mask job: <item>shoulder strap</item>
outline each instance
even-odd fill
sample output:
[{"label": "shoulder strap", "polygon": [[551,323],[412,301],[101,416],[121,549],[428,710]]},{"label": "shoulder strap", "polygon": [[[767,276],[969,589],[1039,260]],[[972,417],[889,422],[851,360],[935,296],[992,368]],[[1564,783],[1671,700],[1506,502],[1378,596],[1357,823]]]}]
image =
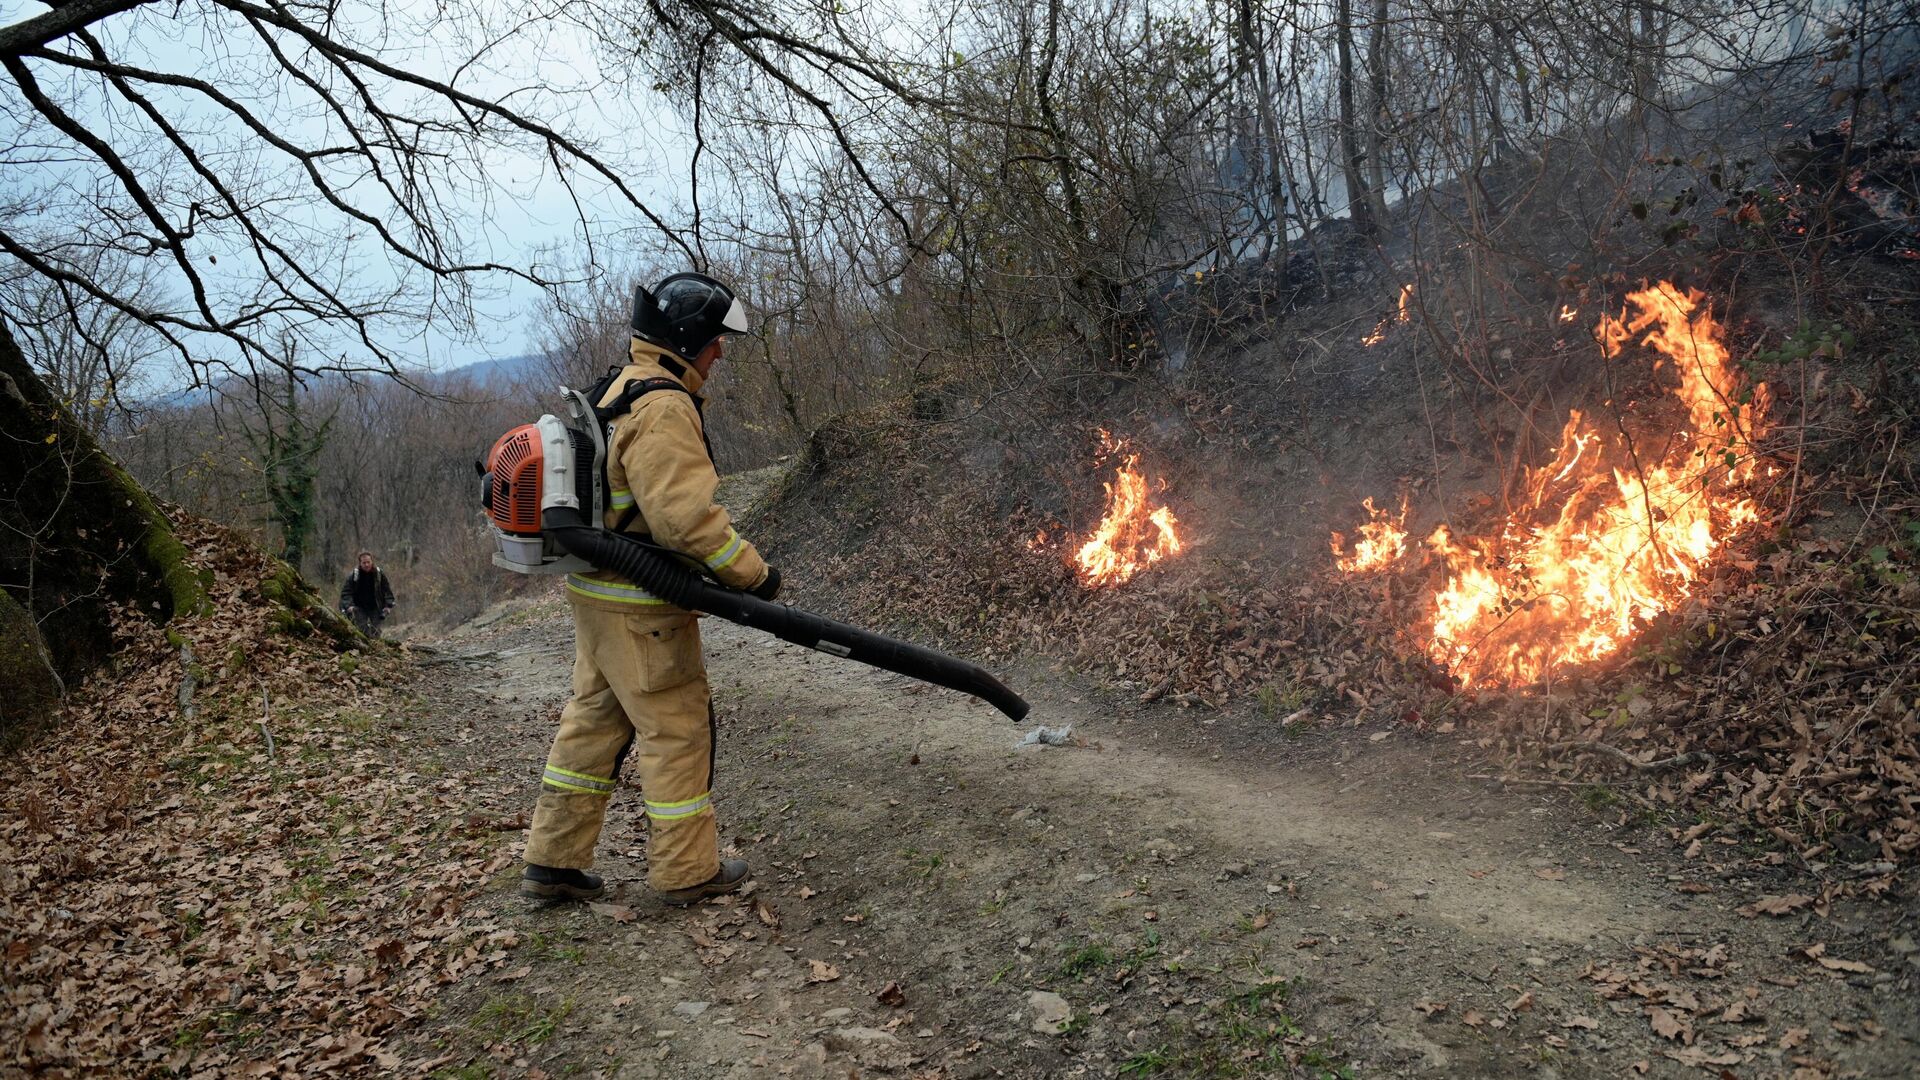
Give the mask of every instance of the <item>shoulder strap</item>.
[{"label": "shoulder strap", "polygon": [[[632,381],[627,384],[617,398],[603,406],[595,406],[596,418],[603,424],[610,424],[616,419],[628,413],[640,398],[655,391],[677,391],[686,395],[698,405],[698,400],[682,383],[670,378],[659,377]],[[590,394],[589,401],[597,399]]]},{"label": "shoulder strap", "polygon": [[[615,399],[603,407],[595,406],[596,419],[603,425],[611,425],[613,421],[630,412],[636,402],[646,394],[658,391],[676,391],[687,396],[704,421],[703,401],[683,384],[672,378],[657,377],[629,382]],[[615,526],[616,531],[624,532],[638,515],[639,509],[637,505],[627,509]],[[703,422],[701,426],[703,446],[711,463],[714,459],[712,447]],[[589,395],[589,400],[596,400],[595,395]],[[605,389],[600,387],[600,394],[604,395]]]},{"label": "shoulder strap", "polygon": [[582,391],[587,400],[597,408],[598,404],[617,379],[622,369],[619,365],[608,366],[605,373],[592,384]]}]

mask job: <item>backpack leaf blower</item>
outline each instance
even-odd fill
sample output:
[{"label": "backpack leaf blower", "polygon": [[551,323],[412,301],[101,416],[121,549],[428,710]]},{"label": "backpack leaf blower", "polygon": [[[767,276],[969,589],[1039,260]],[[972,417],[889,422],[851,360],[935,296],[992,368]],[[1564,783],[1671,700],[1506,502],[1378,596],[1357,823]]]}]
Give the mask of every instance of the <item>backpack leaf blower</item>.
[{"label": "backpack leaf blower", "polygon": [[1028,714],[1028,703],[980,666],[937,651],[877,634],[776,602],[767,601],[709,579],[682,557],[630,534],[604,527],[606,427],[645,392],[687,390],[672,379],[633,384],[605,409],[595,407],[613,380],[612,373],[586,394],[563,387],[568,416],[564,420],[550,414],[510,430],[492,446],[483,474],[482,499],[496,542],[493,564],[520,573],[561,573],[608,569],[669,603],[756,629],[797,645],[959,691],[984,700],[1017,722]]}]

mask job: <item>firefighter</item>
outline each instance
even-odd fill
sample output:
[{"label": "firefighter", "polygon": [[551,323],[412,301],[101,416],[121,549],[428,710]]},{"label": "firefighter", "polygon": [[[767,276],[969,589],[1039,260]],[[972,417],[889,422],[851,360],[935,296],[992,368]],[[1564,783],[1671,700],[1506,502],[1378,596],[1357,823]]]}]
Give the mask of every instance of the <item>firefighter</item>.
[{"label": "firefighter", "polygon": [[[667,904],[684,905],[738,890],[750,874],[745,860],[719,858],[713,795],[714,724],[696,617],[607,570],[568,575],[567,588],[577,636],[572,691],[547,761],[526,853],[522,892],[547,899],[590,899],[604,892],[602,877],[588,873],[610,796],[629,750],[637,754],[640,787],[649,824],[649,885]],[[718,478],[705,437],[699,391],[724,349],[725,335],[747,330],[744,308],[727,286],[702,274],[669,276],[652,291],[637,288],[629,362],[596,405],[607,406],[634,380],[669,378],[686,390],[646,392],[611,427],[606,470],[609,496],[605,526],[640,536],[703,565],[724,583],[772,600],[780,575],[734,530],[729,513],[713,500]]]},{"label": "firefighter", "polygon": [[373,552],[363,550],[358,553],[357,567],[345,578],[340,595],[340,609],[367,637],[380,638],[380,625],[391,613],[395,605],[394,593],[384,570],[377,568]]}]

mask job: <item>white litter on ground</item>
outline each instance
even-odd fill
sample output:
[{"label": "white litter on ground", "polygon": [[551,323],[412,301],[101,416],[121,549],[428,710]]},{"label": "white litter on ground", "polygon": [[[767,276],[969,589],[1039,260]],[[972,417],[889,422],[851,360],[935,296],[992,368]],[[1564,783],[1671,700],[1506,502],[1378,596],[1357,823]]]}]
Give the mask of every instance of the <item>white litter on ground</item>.
[{"label": "white litter on ground", "polygon": [[1039,726],[1027,733],[1021,741],[1016,744],[1016,748],[1028,746],[1061,746],[1072,745],[1072,724],[1056,727]]}]

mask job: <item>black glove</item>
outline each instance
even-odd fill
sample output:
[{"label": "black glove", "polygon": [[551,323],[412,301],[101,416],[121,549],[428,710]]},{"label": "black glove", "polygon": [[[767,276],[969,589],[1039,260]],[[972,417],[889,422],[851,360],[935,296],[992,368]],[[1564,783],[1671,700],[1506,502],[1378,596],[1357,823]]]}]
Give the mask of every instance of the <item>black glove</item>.
[{"label": "black glove", "polygon": [[773,601],[778,593],[781,585],[781,575],[776,567],[768,565],[766,576],[760,584],[750,590],[750,594],[765,601]]}]

